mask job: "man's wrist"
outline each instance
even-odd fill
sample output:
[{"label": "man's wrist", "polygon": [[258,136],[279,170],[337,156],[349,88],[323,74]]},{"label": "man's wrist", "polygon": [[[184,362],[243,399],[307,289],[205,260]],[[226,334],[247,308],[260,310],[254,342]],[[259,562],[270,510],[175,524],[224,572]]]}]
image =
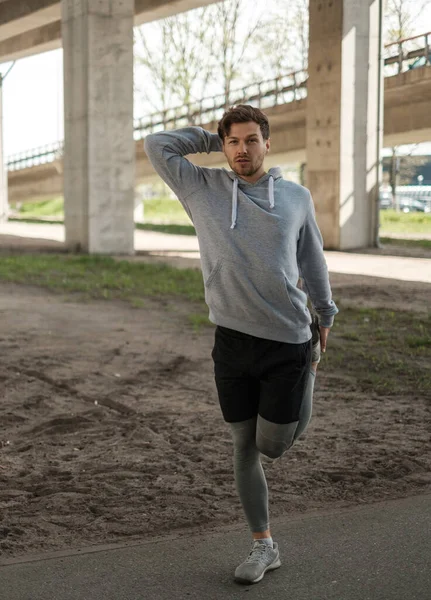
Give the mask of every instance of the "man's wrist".
[{"label": "man's wrist", "polygon": [[330,328],[333,326],[334,320],[334,315],[327,315],[323,316],[319,315],[319,325],[322,327],[326,328]]}]

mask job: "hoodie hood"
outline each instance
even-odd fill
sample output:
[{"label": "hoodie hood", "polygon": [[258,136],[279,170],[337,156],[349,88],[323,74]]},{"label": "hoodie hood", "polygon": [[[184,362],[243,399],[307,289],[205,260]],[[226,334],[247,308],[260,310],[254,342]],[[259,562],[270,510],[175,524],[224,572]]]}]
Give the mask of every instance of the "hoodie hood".
[{"label": "hoodie hood", "polygon": [[233,181],[232,196],[232,216],[230,229],[234,229],[236,225],[238,214],[238,188],[239,184],[246,187],[258,188],[263,187],[267,189],[267,194],[270,210],[274,209],[275,205],[274,190],[274,184],[277,179],[281,179],[282,177],[281,169],[278,167],[269,169],[258,181],[251,183],[241,178],[233,171],[225,171]]}]

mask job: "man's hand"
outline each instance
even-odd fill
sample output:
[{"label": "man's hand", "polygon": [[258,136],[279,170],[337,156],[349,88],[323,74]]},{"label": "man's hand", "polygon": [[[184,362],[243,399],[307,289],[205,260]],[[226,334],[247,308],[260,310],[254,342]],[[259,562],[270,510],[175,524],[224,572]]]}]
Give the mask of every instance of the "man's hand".
[{"label": "man's hand", "polygon": [[320,343],[322,352],[326,352],[326,347],[328,335],[329,335],[330,329],[329,327],[324,327],[320,326]]}]

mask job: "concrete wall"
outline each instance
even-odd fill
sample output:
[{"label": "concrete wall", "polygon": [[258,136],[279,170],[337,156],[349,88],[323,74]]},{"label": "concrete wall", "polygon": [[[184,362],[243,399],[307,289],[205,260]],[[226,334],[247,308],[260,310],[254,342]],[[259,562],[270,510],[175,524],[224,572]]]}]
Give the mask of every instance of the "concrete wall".
[{"label": "concrete wall", "polygon": [[395,76],[386,78],[384,88],[384,143],[386,147],[404,144],[431,141],[431,67],[420,67]]}]

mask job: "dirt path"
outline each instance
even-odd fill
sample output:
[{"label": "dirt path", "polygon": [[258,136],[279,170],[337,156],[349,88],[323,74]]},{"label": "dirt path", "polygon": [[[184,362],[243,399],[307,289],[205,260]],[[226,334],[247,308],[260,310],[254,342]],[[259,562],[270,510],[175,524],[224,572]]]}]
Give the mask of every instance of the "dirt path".
[{"label": "dirt path", "polygon": [[[137,538],[191,526],[206,527],[243,520],[233,483],[230,434],[220,415],[213,381],[210,354],[213,338],[213,328],[204,328],[197,334],[187,325],[188,305],[172,301],[164,306],[147,300],[143,309],[134,309],[122,303],[76,303],[37,289],[3,284],[0,293],[0,335],[2,400],[0,407],[0,551],[9,555]],[[322,367],[317,380],[314,417],[307,433],[286,457],[272,463],[265,461],[271,495],[272,515],[277,515],[333,505],[364,502],[425,491],[431,484],[431,456],[423,450],[430,445],[431,399],[418,396],[413,389],[409,395],[389,398],[362,392],[354,378],[347,378],[342,369],[329,372]],[[344,307],[349,304],[398,308],[425,313],[429,308],[431,285],[344,275],[332,276],[334,292]],[[345,340],[345,354],[348,361],[350,340]]]}]

